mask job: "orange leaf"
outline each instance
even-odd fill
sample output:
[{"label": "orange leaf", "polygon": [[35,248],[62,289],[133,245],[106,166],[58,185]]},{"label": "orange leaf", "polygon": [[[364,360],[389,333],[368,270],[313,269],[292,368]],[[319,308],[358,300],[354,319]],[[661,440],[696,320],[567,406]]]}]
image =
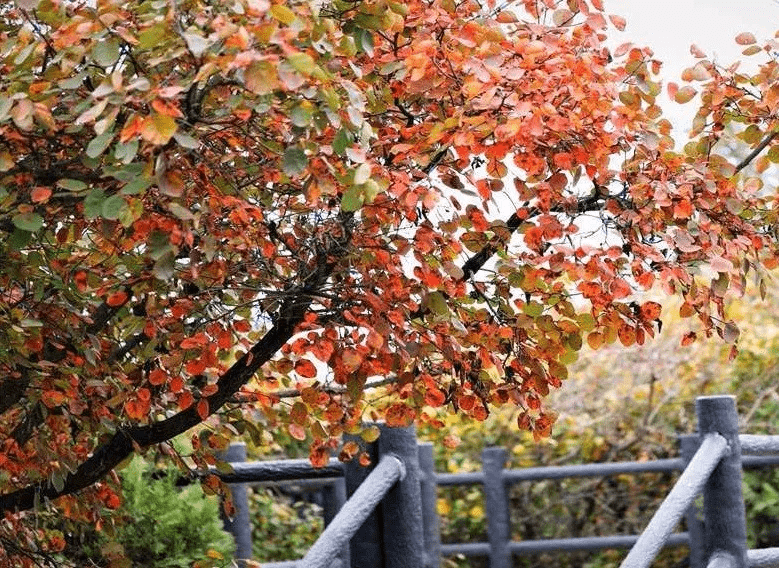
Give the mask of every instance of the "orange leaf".
[{"label": "orange leaf", "polygon": [[691,344],[697,339],[697,334],[693,331],[686,333],[683,337],[680,344],[683,346],[687,346]]},{"label": "orange leaf", "polygon": [[353,349],[348,349],[343,352],[342,356],[342,360],[345,368],[347,372],[353,372],[357,370],[360,366],[362,362],[363,358],[361,354],[357,350]]},{"label": "orange leaf", "polygon": [[299,359],[295,364],[295,372],[299,375],[304,378],[312,378],[317,375],[317,371],[315,366],[310,360],[306,359]]},{"label": "orange leaf", "polygon": [[47,201],[52,194],[51,188],[39,186],[34,188],[31,192],[31,198],[34,203],[43,203]]},{"label": "orange leaf", "polygon": [[118,307],[123,305],[128,299],[128,294],[124,291],[120,290],[108,296],[106,302],[109,306],[114,307]]},{"label": "orange leaf", "polygon": [[618,336],[621,342],[624,346],[628,347],[634,344],[636,340],[636,335],[635,330],[633,327],[623,323],[618,332]]},{"label": "orange leaf", "polygon": [[147,414],[150,406],[149,403],[141,400],[132,400],[125,403],[125,411],[128,417],[136,420],[140,420],[144,418]]},{"label": "orange leaf", "polygon": [[593,350],[597,350],[601,346],[603,345],[604,341],[604,337],[602,333],[598,332],[593,332],[588,335],[587,340],[588,344]]},{"label": "orange leaf", "polygon": [[473,408],[476,402],[476,398],[472,395],[462,395],[458,397],[458,404],[461,409],[467,412]]},{"label": "orange leaf", "polygon": [[208,342],[208,338],[204,333],[200,332],[194,336],[189,338],[184,339],[180,344],[180,348],[185,349],[189,349],[202,346]]},{"label": "orange leaf", "polygon": [[74,274],[73,280],[76,285],[76,287],[80,292],[84,292],[88,287],[88,283],[87,274],[84,270],[80,270]]},{"label": "orange leaf", "polygon": [[650,321],[658,319],[661,313],[661,305],[656,302],[649,301],[643,304],[640,309],[642,317],[645,320]]},{"label": "orange leaf", "polygon": [[631,294],[632,290],[629,284],[623,279],[619,278],[615,278],[610,285],[610,289],[611,293],[615,299],[620,299],[628,297]]},{"label": "orange leaf", "polygon": [[430,406],[435,407],[439,407],[443,405],[445,401],[445,394],[440,390],[436,388],[431,388],[426,391],[425,396],[425,403]]}]

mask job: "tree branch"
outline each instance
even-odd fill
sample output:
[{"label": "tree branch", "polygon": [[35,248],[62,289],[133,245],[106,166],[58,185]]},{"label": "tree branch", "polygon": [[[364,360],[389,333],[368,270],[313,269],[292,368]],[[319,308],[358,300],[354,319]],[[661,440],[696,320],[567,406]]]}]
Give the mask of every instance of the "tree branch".
[{"label": "tree branch", "polygon": [[[464,263],[462,267],[463,274],[462,279],[463,281],[467,280],[478,272],[495,253],[507,244],[504,242],[492,241],[487,244],[478,252]],[[590,210],[605,196],[597,185],[595,189],[591,194],[584,198],[579,199],[577,206],[577,212],[582,213]],[[540,209],[534,207],[529,211],[527,215],[521,218],[515,211],[506,222],[506,226],[510,234],[513,234],[521,225],[525,221],[542,213]],[[569,210],[562,204],[550,208],[549,212],[554,213],[563,213]]]},{"label": "tree branch", "polygon": [[[96,449],[91,456],[72,474],[68,475],[61,490],[57,490],[51,484],[37,483],[0,496],[0,511],[16,511],[32,509],[38,499],[53,499],[79,491],[100,480],[135,450],[135,445],[144,447],[166,441],[188,430],[202,421],[194,405],[165,420],[147,425],[118,430],[109,441]],[[351,239],[351,214],[343,214],[341,218],[344,231],[342,238],[333,241],[328,249],[329,255],[322,255],[322,262],[318,263],[310,275],[303,279],[304,283],[294,287],[280,309],[274,326],[245,354],[218,379],[218,391],[207,398],[210,414],[214,413],[232,397],[294,334],[297,326],[303,319],[315,297],[313,293],[325,283],[340,259],[346,253],[346,245]]]},{"label": "tree branch", "polygon": [[736,167],[734,173],[738,173],[752,162],[779,134],[779,131],[774,131],[765,136],[765,137],[755,148],[752,152],[741,161]]}]

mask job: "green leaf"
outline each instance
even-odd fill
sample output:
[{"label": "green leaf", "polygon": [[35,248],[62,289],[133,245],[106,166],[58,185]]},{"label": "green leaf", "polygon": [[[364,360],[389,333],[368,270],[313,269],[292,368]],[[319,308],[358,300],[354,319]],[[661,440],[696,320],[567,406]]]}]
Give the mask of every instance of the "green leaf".
[{"label": "green leaf", "polygon": [[136,155],[139,147],[139,139],[134,138],[125,143],[117,143],[114,150],[114,157],[118,160],[125,164],[130,164]]},{"label": "green leaf", "polygon": [[427,307],[435,314],[441,316],[445,316],[449,314],[449,308],[445,298],[440,292],[436,291],[430,293],[427,297]]},{"label": "green leaf", "polygon": [[19,251],[25,248],[29,243],[32,237],[32,232],[16,228],[8,240],[8,244],[11,249]]},{"label": "green leaf", "polygon": [[103,201],[101,209],[103,218],[114,220],[119,219],[127,205],[125,200],[120,194],[116,194],[109,197]]},{"label": "green leaf", "polygon": [[34,212],[27,212],[15,215],[12,219],[14,226],[24,231],[35,232],[43,226],[43,218],[38,214]]},{"label": "green leaf", "polygon": [[142,49],[147,49],[155,47],[161,44],[163,39],[167,33],[167,25],[160,23],[158,23],[142,31],[138,36],[138,47]]},{"label": "green leaf", "polygon": [[96,43],[92,50],[92,55],[96,63],[97,63],[103,67],[108,67],[114,64],[118,60],[120,53],[119,43],[116,40],[111,39],[107,40],[101,40]]},{"label": "green leaf", "polygon": [[544,306],[537,302],[530,302],[523,307],[523,312],[527,315],[533,317],[537,317],[541,315],[544,310]]},{"label": "green leaf", "polygon": [[370,56],[373,56],[374,49],[374,45],[373,34],[368,30],[362,29],[358,29],[354,34],[354,38],[357,45],[363,52]]},{"label": "green leaf", "polygon": [[96,158],[103,153],[110,143],[114,136],[114,131],[108,131],[93,138],[88,145],[86,151],[87,156],[91,158]]},{"label": "green leaf", "polygon": [[166,281],[171,279],[175,272],[175,254],[171,251],[170,251],[159,258],[155,263],[153,269],[154,274],[158,279]]},{"label": "green leaf", "polygon": [[153,179],[140,175],[125,185],[120,191],[121,194],[126,195],[134,195],[142,193],[152,185]]},{"label": "green leaf", "polygon": [[304,171],[308,163],[308,160],[303,150],[295,147],[290,147],[285,150],[282,161],[282,169],[284,173],[291,177],[298,175]]},{"label": "green leaf", "polygon": [[313,109],[310,103],[305,101],[293,108],[290,114],[290,119],[294,125],[302,128],[309,125],[313,116]]},{"label": "green leaf", "polygon": [[352,145],[352,141],[351,136],[348,130],[341,128],[336,134],[333,140],[332,144],[332,148],[335,153],[340,156],[344,155],[346,149]]},{"label": "green leaf", "polygon": [[195,149],[199,148],[200,144],[199,140],[193,137],[188,134],[181,132],[176,132],[173,136],[177,143],[181,146],[185,148],[191,149]]},{"label": "green leaf", "polygon": [[84,214],[86,218],[93,219],[102,216],[102,205],[106,198],[105,193],[100,189],[92,189],[87,195],[84,200]]},{"label": "green leaf", "polygon": [[287,62],[297,71],[302,74],[307,76],[312,74],[317,67],[312,57],[309,54],[302,52],[292,54],[287,57]]},{"label": "green leaf", "polygon": [[351,212],[359,210],[362,207],[364,198],[362,192],[358,186],[350,186],[343,194],[341,200],[341,209],[345,212]]}]

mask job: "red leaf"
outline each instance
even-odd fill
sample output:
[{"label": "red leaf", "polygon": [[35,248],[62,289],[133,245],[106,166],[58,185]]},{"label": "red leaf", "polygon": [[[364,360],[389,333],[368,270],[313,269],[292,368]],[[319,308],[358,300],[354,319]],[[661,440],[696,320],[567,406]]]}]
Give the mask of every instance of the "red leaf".
[{"label": "red leaf", "polygon": [[168,378],[168,374],[163,370],[159,368],[156,368],[149,373],[148,379],[150,384],[155,385],[161,385],[165,383]]},{"label": "red leaf", "polygon": [[193,404],[194,398],[192,394],[188,391],[184,391],[179,394],[177,398],[178,405],[181,410],[184,410],[188,408]]},{"label": "red leaf", "polygon": [[199,416],[202,420],[206,420],[209,415],[209,406],[208,399],[204,397],[199,400],[197,404],[196,410]]},{"label": "red leaf", "polygon": [[649,301],[642,304],[640,309],[642,318],[648,321],[652,321],[658,319],[661,313],[661,306],[658,302]]}]

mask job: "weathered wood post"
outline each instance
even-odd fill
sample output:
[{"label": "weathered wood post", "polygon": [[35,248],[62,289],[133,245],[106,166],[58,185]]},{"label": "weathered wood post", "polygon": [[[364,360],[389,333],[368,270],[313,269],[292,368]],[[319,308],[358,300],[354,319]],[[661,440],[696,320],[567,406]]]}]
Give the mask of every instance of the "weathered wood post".
[{"label": "weathered wood post", "polygon": [[[695,501],[687,510],[685,514],[685,521],[690,541],[689,548],[690,548],[689,563],[690,568],[705,568],[704,555],[704,532],[702,518],[703,512]],[[688,434],[679,436],[681,455],[686,468],[700,446],[701,441],[699,435],[695,434]]]},{"label": "weathered wood post", "polygon": [[382,425],[378,443],[380,456],[393,454],[402,460],[405,470],[405,475],[387,494],[380,506],[383,523],[383,537],[385,554],[384,561],[384,568],[421,568],[425,563],[423,522],[421,499],[421,480],[416,430],[413,426],[405,428],[392,428]]},{"label": "weathered wood post", "polygon": [[508,543],[511,538],[511,527],[507,488],[502,473],[507,457],[507,452],[503,447],[484,448],[482,455],[484,482],[485,510],[486,510],[490,548],[490,568],[511,568],[511,554],[508,547]]},{"label": "weathered wood post", "polygon": [[715,432],[726,438],[730,451],[721,460],[712,473],[703,490],[704,502],[704,556],[709,567],[714,565],[732,568],[747,568],[747,553],[745,512],[742,491],[742,476],[741,449],[738,434],[738,418],[734,396],[702,396],[696,399],[696,407],[700,436]]},{"label": "weathered wood post", "polygon": [[[235,509],[235,516],[231,519],[226,518],[222,513],[225,529],[233,535],[236,544],[235,557],[241,567],[247,564],[243,561],[252,559],[252,527],[249,514],[248,485],[244,483],[230,483],[230,488]],[[227,450],[219,455],[219,459],[231,463],[245,462],[247,455],[245,443],[234,443],[229,446]]]},{"label": "weathered wood post", "polygon": [[425,568],[439,568],[441,550],[439,518],[437,512],[437,487],[434,458],[432,443],[421,443],[419,447],[419,459],[421,474],[421,496],[425,549]]}]

